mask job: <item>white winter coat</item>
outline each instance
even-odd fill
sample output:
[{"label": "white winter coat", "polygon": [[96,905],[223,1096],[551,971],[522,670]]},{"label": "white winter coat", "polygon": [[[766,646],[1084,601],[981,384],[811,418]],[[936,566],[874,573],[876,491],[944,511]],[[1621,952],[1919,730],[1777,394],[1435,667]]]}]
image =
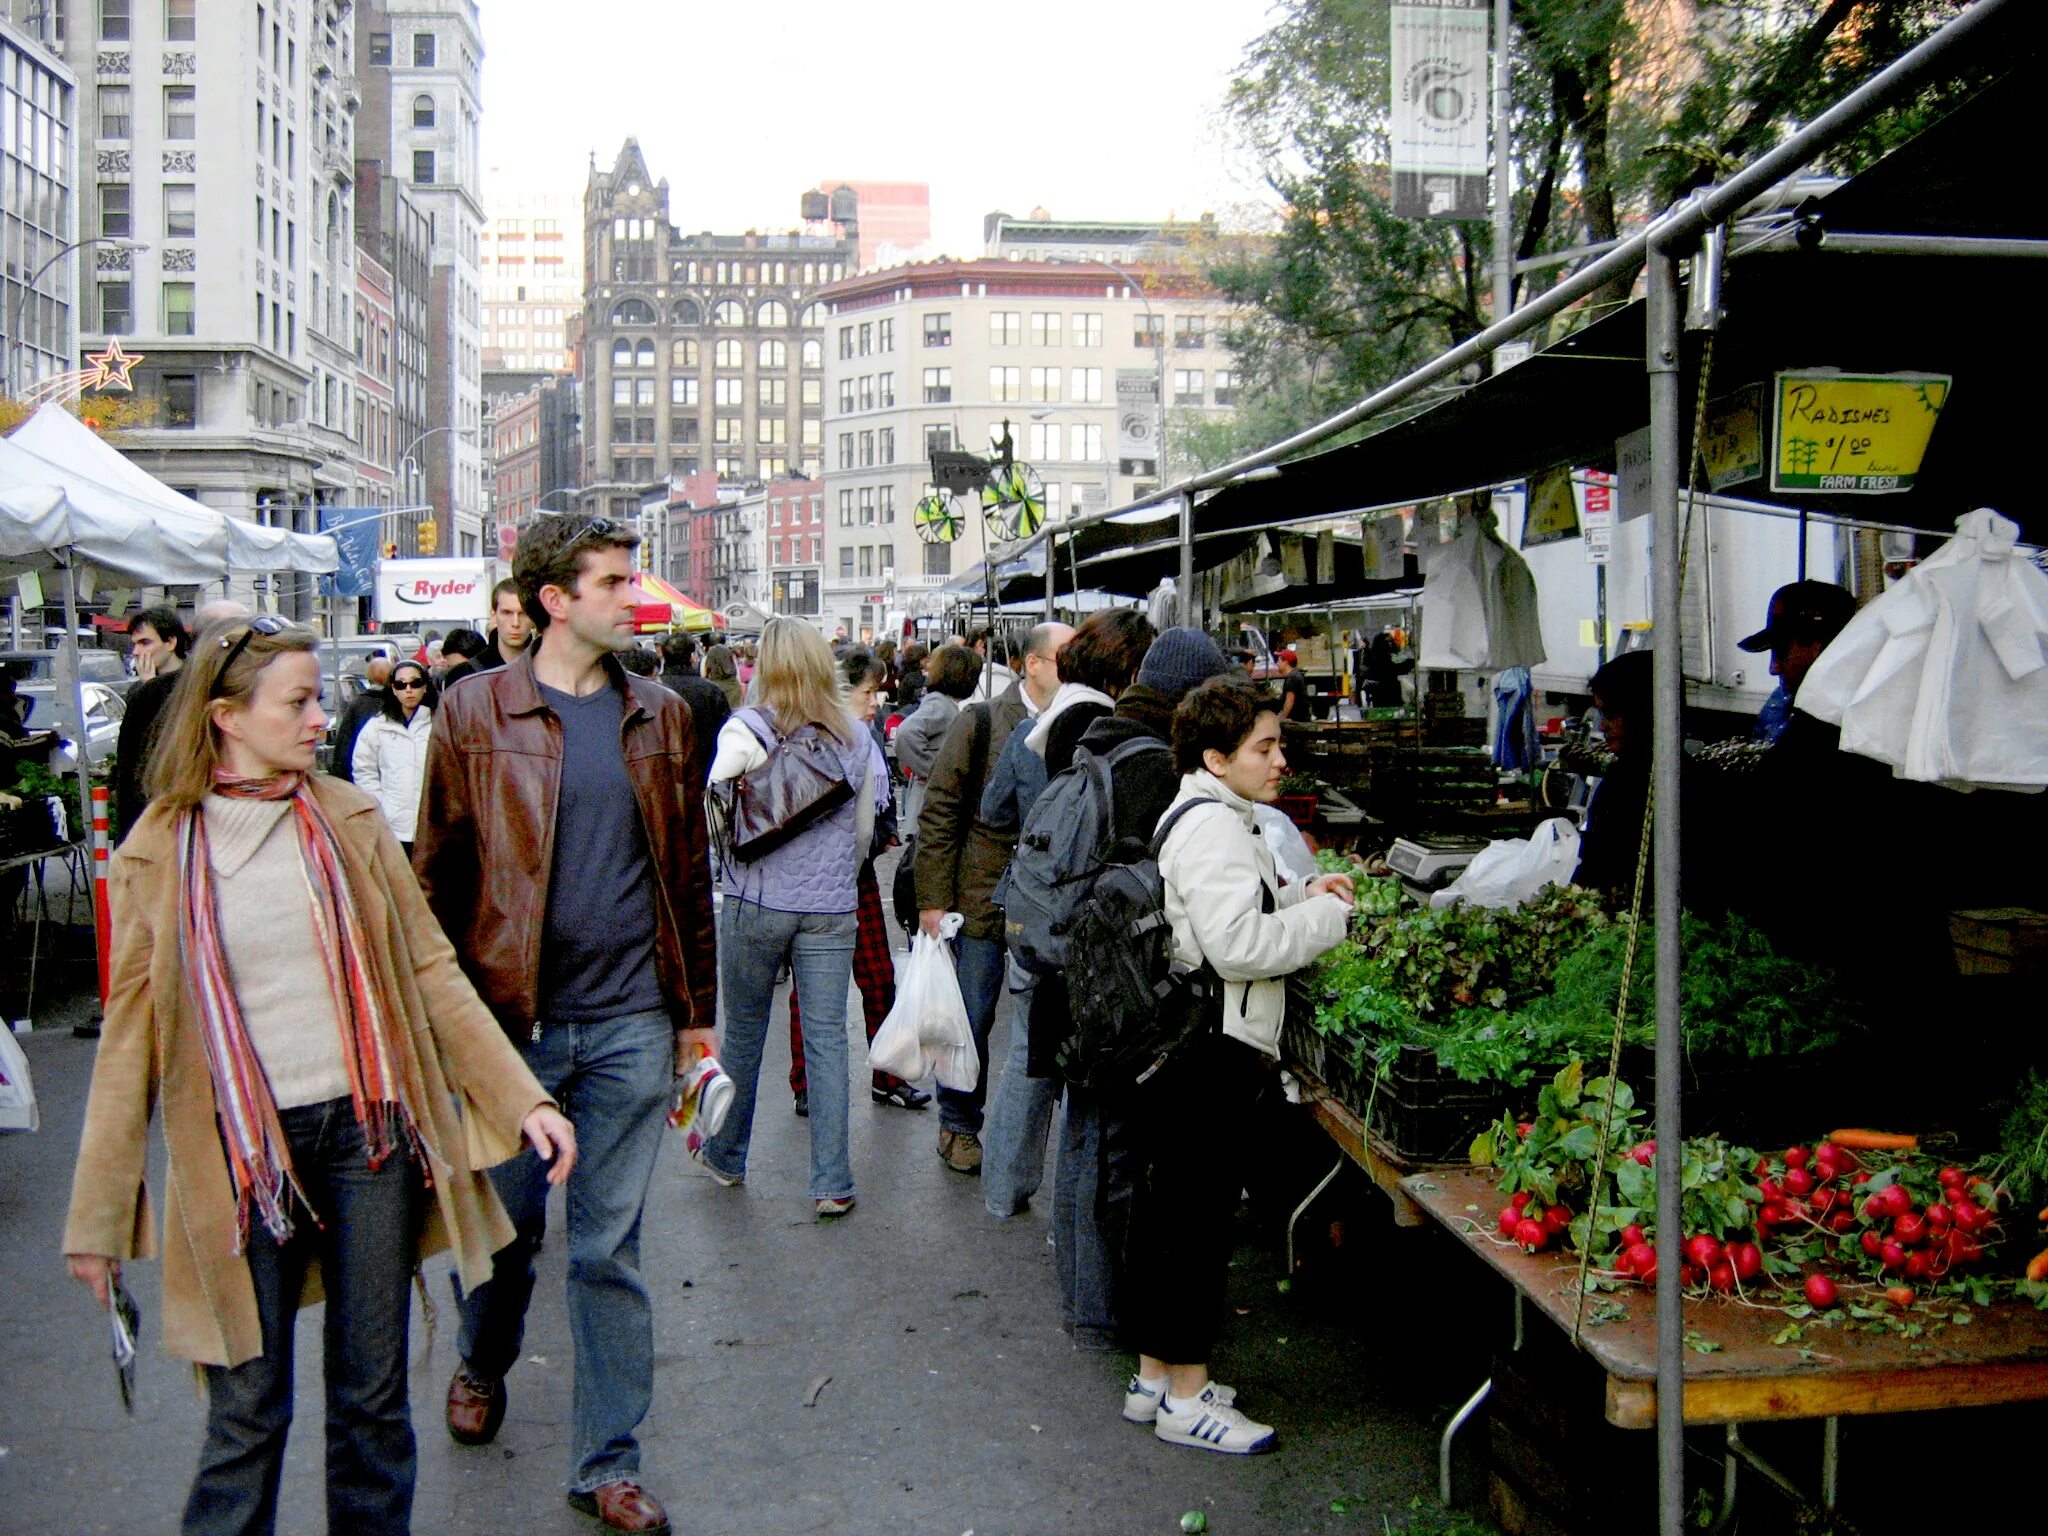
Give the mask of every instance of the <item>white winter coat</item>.
[{"label": "white winter coat", "polygon": [[[1184,813],[1167,837],[1159,861],[1177,958],[1191,967],[1206,959],[1224,982],[1223,1032],[1277,1059],[1285,1004],[1285,979],[1345,938],[1352,905],[1334,893],[1306,897],[1303,883],[1279,884],[1274,853],[1256,828],[1253,805],[1204,769],[1184,776],[1173,806],[1198,798],[1216,801],[1228,810],[1194,809]],[[1272,893],[1273,911],[1262,911],[1261,887]]]},{"label": "white winter coat", "polygon": [[356,738],[351,768],[356,786],[377,801],[396,839],[410,845],[415,837],[433,711],[424,704],[417,708],[407,724],[402,725],[380,713],[370,718]]},{"label": "white winter coat", "polygon": [[1985,786],[2038,791],[2048,784],[2048,578],[2015,549],[2018,525],[1987,508],[1958,519],[1956,536],[1854,616],[1809,670],[1795,701],[1798,708],[1841,729],[1840,749],[1886,762],[1903,778],[1966,788]]}]

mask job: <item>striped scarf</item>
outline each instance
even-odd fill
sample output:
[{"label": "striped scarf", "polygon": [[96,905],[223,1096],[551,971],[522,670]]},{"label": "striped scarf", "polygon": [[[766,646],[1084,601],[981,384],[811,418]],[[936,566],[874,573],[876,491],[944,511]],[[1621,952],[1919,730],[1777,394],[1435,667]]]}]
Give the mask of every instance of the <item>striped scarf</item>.
[{"label": "striped scarf", "polygon": [[[245,1250],[252,1201],[272,1238],[282,1243],[292,1232],[290,1196],[311,1208],[291,1166],[289,1150],[270,1088],[241,1015],[221,940],[219,906],[202,809],[195,805],[182,812],[177,830],[182,894],[180,954],[195,1002],[238,1201],[237,1254]],[[320,957],[341,1027],[344,1060],[371,1167],[380,1167],[394,1149],[398,1125],[410,1152],[419,1155],[420,1134],[401,1093],[363,927],[344,871],[338,838],[303,773],[250,780],[216,772],[212,792],[233,799],[291,800]]]}]

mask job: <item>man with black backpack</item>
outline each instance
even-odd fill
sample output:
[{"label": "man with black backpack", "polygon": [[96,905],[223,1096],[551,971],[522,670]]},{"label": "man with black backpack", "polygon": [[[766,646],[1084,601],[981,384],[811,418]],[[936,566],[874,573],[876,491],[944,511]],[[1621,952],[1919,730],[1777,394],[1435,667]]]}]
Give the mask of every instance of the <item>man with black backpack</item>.
[{"label": "man with black backpack", "polygon": [[954,944],[958,976],[982,1070],[972,1092],[938,1089],[941,1120],[937,1155],[954,1172],[978,1177],[982,1162],[980,1137],[986,1100],[988,1040],[1004,977],[1003,916],[990,899],[1014,848],[1015,835],[990,828],[977,815],[986,778],[1017,726],[1043,709],[1057,690],[1056,657],[1073,630],[1064,624],[1046,623],[1033,628],[1026,643],[1022,675],[990,701],[964,706],[946,734],[927,783],[917,823],[914,883],[921,927],[934,936],[946,911],[960,911],[965,923]]}]

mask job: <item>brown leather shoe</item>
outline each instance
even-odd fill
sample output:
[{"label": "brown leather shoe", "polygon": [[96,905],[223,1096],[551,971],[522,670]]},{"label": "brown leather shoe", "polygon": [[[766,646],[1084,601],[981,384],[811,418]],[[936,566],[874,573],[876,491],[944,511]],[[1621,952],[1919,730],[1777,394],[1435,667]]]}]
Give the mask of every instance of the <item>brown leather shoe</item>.
[{"label": "brown leather shoe", "polygon": [[946,1167],[956,1172],[971,1176],[980,1176],[983,1159],[983,1151],[977,1135],[972,1132],[957,1132],[941,1130],[938,1141],[938,1155]]},{"label": "brown leather shoe", "polygon": [[632,1533],[636,1536],[667,1536],[671,1528],[665,1509],[653,1495],[634,1481],[620,1481],[607,1484],[587,1493],[570,1493],[567,1498],[571,1507],[596,1519],[609,1530]]},{"label": "brown leather shoe", "polygon": [[503,1381],[489,1381],[475,1375],[465,1365],[458,1368],[451,1379],[447,1398],[446,1415],[448,1431],[457,1444],[482,1447],[493,1440],[502,1422],[507,1407],[507,1393]]}]

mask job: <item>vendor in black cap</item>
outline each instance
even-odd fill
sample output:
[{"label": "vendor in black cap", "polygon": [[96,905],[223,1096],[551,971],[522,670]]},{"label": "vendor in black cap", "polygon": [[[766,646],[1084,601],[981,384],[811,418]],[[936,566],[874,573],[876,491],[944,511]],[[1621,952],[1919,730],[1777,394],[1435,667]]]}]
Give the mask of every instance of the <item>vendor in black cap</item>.
[{"label": "vendor in black cap", "polygon": [[1847,590],[1832,583],[1805,579],[1779,588],[1770,601],[1766,627],[1739,642],[1739,648],[1750,653],[1770,652],[1770,670],[1780,683],[1758,717],[1757,736],[1763,741],[1775,744],[1791,720],[1799,687],[1822,651],[1839,634],[1856,611],[1855,599]]}]

